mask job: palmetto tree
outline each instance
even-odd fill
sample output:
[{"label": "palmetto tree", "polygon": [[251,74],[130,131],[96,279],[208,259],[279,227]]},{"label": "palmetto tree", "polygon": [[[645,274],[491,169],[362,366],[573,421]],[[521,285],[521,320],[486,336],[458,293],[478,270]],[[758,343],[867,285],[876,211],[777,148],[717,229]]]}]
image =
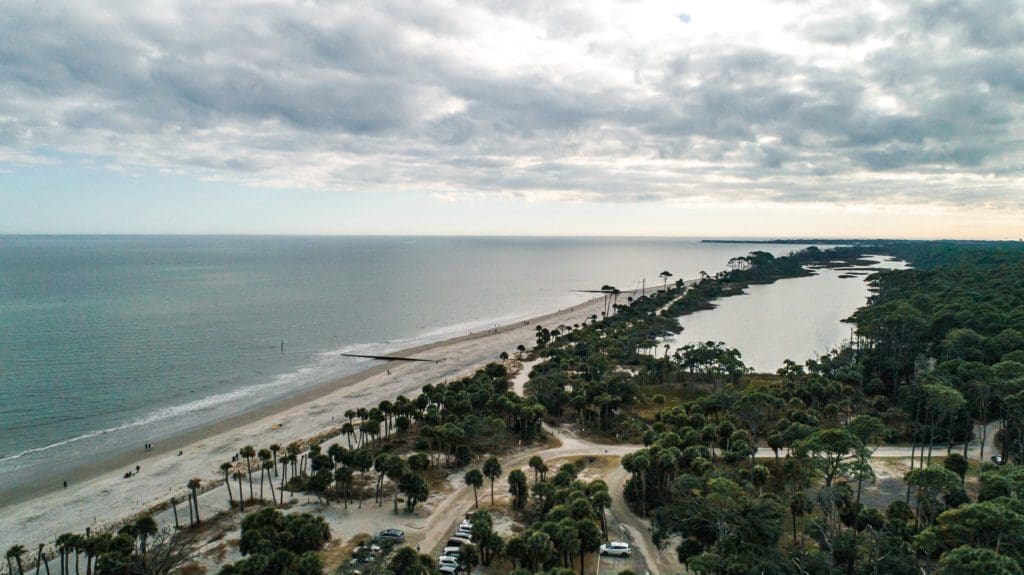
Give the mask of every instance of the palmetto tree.
[{"label": "palmetto tree", "polygon": [[271,458],[271,452],[266,449],[260,449],[257,454],[260,461],[260,467],[261,471],[260,478],[260,494],[261,492],[260,500],[263,500],[264,496],[263,488],[264,486],[264,478],[268,468],[266,464]]},{"label": "palmetto tree", "polygon": [[393,503],[394,501],[394,514],[398,513],[397,503],[399,490],[399,482],[404,476],[410,473],[410,468],[408,464],[399,457],[395,456],[390,461],[385,473],[393,485],[394,489]]},{"label": "palmetto tree", "polygon": [[534,470],[535,476],[535,486],[541,478],[542,480],[548,469],[548,467],[540,456],[536,455],[530,458],[529,463],[529,467]]},{"label": "palmetto tree", "polygon": [[579,551],[580,567],[580,575],[584,575],[585,561],[586,554],[597,550],[601,543],[601,531],[593,522],[588,519],[577,521],[577,535],[580,545]]},{"label": "palmetto tree", "polygon": [[80,574],[80,556],[85,548],[85,539],[82,535],[76,534],[72,534],[69,544],[69,551],[74,552],[75,558],[75,571],[76,575]]},{"label": "palmetto tree", "polygon": [[44,553],[45,544],[41,543],[38,546],[36,562],[36,575],[40,575],[39,574],[41,567],[45,566],[46,573],[49,575],[50,572],[48,564],[48,559]]},{"label": "palmetto tree", "polygon": [[192,478],[187,482],[187,487],[191,492],[191,497],[190,504],[194,506],[195,512],[195,522],[197,525],[201,523],[199,511],[197,492],[201,484],[202,480],[198,478]]},{"label": "palmetto tree", "polygon": [[792,536],[795,545],[797,538],[797,518],[813,511],[813,502],[802,492],[797,491],[790,500],[790,508],[792,519]]},{"label": "palmetto tree", "polygon": [[296,442],[288,443],[286,449],[291,467],[293,476],[298,476],[296,464],[298,457],[301,452],[301,448],[300,444]]},{"label": "palmetto tree", "polygon": [[270,445],[270,450],[273,456],[274,472],[275,477],[279,476],[278,475],[277,468],[277,455],[281,450],[281,446],[275,443]]},{"label": "palmetto tree", "polygon": [[[267,482],[269,486],[271,491],[272,501],[277,504],[277,500],[272,480],[270,477],[271,471],[275,468],[275,464],[270,460],[266,460],[262,462],[263,469],[267,475]],[[262,483],[261,486],[262,489]]]},{"label": "palmetto tree", "polygon": [[233,497],[231,489],[230,480],[230,472],[232,468],[232,464],[229,462],[225,462],[220,465],[220,469],[224,474],[225,480],[225,484],[228,492],[229,498],[229,510],[233,505]]},{"label": "palmetto tree", "polygon": [[244,511],[244,497],[242,494],[242,480],[244,475],[241,471],[237,470],[231,476],[237,480],[238,488],[240,495],[240,500],[239,498],[240,506],[240,511]]},{"label": "palmetto tree", "polygon": [[354,426],[349,422],[347,422],[342,425],[341,429],[341,433],[346,436],[347,443],[350,450],[352,449],[352,438],[355,434]]},{"label": "palmetto tree", "polygon": [[508,474],[509,492],[513,497],[513,508],[518,510],[523,508],[525,504],[528,491],[527,484],[528,479],[525,473],[518,469],[514,469]]},{"label": "palmetto tree", "polygon": [[353,472],[352,468],[345,466],[334,469],[334,479],[336,488],[341,489],[341,498],[343,499],[346,510],[350,499],[350,491],[353,478]]},{"label": "palmetto tree", "polygon": [[252,482],[252,469],[251,458],[256,455],[256,451],[250,444],[242,448],[239,452],[240,455],[246,459],[249,483],[250,491],[250,500],[254,500],[254,492]]},{"label": "palmetto tree", "polygon": [[467,471],[464,477],[465,483],[473,488],[475,503],[475,507],[479,508],[479,504],[477,492],[478,488],[482,486],[484,478],[480,470],[472,469]]},{"label": "palmetto tree", "polygon": [[147,542],[148,538],[154,535],[158,532],[158,527],[154,519],[150,516],[143,516],[136,520],[133,526],[135,533],[139,540],[140,550],[141,554],[145,556],[147,552]]},{"label": "palmetto tree", "polygon": [[494,481],[502,474],[502,468],[500,463],[496,457],[492,456],[486,460],[483,465],[482,472],[490,481],[491,495],[492,506],[494,503]]},{"label": "palmetto tree", "polygon": [[7,550],[5,557],[8,563],[8,568],[11,574],[13,575],[14,571],[14,565],[17,565],[19,575],[24,575],[23,565],[21,559],[27,552],[25,548],[21,545],[14,545]]},{"label": "palmetto tree", "polygon": [[55,545],[60,555],[60,571],[62,575],[66,575],[70,571],[68,563],[69,563],[69,555],[73,546],[74,535],[70,533],[65,533],[58,536],[55,541]]}]

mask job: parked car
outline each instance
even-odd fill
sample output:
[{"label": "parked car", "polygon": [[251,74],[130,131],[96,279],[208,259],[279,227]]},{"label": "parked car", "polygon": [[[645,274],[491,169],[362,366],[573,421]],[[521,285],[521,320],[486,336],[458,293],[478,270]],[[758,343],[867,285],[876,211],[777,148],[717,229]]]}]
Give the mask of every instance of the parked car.
[{"label": "parked car", "polygon": [[999,455],[994,455],[990,458],[992,462],[998,465],[1002,465],[1005,463],[1004,462],[1003,458]]},{"label": "parked car", "polygon": [[445,564],[439,566],[438,569],[439,572],[445,575],[455,575],[462,572],[462,567],[458,565],[453,565]]},{"label": "parked car", "polygon": [[463,545],[467,545],[473,543],[469,539],[458,537],[452,537],[445,543],[446,547],[459,547]]},{"label": "parked car", "polygon": [[456,531],[454,535],[452,536],[456,537],[460,537],[468,539],[472,539],[472,534],[469,530],[465,530],[461,529],[457,531]]},{"label": "parked car", "polygon": [[600,546],[599,550],[601,555],[609,556],[629,557],[632,553],[631,547],[628,543],[622,542],[610,542]]},{"label": "parked car", "polygon": [[462,530],[471,530],[473,526],[472,522],[468,520],[463,520],[460,524],[459,529]]},{"label": "parked car", "polygon": [[442,555],[456,557],[457,559],[461,559],[461,544],[457,546],[445,546],[442,551]]},{"label": "parked car", "polygon": [[443,555],[438,558],[438,565],[450,565],[457,566],[461,564],[459,558],[453,556]]},{"label": "parked car", "polygon": [[401,543],[405,541],[405,535],[402,530],[393,528],[389,529],[385,529],[378,532],[377,537],[380,540],[395,543]]}]

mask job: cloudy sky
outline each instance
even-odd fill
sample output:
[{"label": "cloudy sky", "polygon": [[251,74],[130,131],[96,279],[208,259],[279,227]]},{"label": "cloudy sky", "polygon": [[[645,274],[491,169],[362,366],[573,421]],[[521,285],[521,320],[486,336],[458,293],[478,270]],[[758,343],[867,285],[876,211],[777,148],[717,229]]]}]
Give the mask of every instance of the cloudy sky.
[{"label": "cloudy sky", "polygon": [[1024,4],[1012,1],[861,1],[535,1],[215,2],[7,1],[0,13],[0,233],[349,233],[734,236],[857,236],[1019,238],[1024,234]]}]

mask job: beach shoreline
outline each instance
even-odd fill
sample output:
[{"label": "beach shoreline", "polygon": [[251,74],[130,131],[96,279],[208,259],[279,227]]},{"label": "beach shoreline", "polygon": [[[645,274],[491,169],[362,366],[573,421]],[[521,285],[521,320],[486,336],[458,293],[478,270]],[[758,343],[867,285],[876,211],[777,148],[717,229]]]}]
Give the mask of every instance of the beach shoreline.
[{"label": "beach shoreline", "polygon": [[[79,468],[66,489],[62,487],[63,477],[53,477],[51,483],[11,489],[0,495],[0,517],[4,518],[0,533],[0,545],[50,543],[60,532],[107,528],[126,518],[167,501],[172,496],[183,496],[185,484],[192,476],[216,482],[219,462],[229,460],[242,445],[251,444],[263,447],[311,438],[342,423],[344,410],[373,405],[401,394],[417,395],[422,386],[467,375],[506,352],[513,356],[518,345],[533,349],[535,326],[553,327],[578,323],[603,310],[603,297],[596,297],[574,306],[489,329],[409,347],[388,354],[405,357],[426,356],[439,362],[385,361],[362,370],[246,410],[235,415],[178,433],[155,444],[152,450],[137,449],[119,453]],[[137,464],[143,471],[131,479],[122,478],[126,469],[134,469]],[[660,288],[650,287],[647,294]]]}]

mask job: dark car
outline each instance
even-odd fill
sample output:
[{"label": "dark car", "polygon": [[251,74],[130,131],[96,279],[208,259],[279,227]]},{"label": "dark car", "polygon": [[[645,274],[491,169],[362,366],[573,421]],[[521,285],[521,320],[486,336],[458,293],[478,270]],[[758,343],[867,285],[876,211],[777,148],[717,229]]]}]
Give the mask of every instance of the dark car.
[{"label": "dark car", "polygon": [[401,543],[405,541],[405,535],[403,531],[399,529],[395,529],[385,529],[378,532],[377,537],[378,540],[394,543]]}]

